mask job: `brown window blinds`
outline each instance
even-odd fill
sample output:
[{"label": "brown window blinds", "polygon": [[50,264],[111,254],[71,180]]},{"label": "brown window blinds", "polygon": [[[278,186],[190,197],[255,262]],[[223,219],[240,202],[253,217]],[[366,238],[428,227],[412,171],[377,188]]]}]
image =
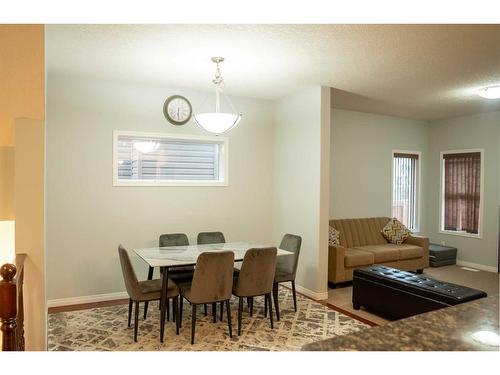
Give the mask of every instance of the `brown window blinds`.
[{"label": "brown window blinds", "polygon": [[481,169],[481,152],[470,152],[466,153],[443,154],[444,166],[444,230],[461,231],[472,234],[478,234],[479,230],[479,224]]},{"label": "brown window blinds", "polygon": [[400,221],[407,227],[413,230],[417,229],[417,211],[418,189],[418,154],[402,153],[394,153],[393,158],[393,190],[392,215]]}]

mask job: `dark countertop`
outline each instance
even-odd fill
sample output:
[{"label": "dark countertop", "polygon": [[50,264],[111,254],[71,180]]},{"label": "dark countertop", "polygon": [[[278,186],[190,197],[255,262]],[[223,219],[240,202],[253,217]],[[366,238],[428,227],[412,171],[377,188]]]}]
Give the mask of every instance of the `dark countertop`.
[{"label": "dark countertop", "polygon": [[385,325],[366,329],[352,334],[337,337],[307,344],[302,347],[302,351],[385,351],[390,350],[415,351],[499,351],[499,346],[490,346],[477,342],[471,337],[472,333],[485,330],[499,333],[499,296],[492,296],[454,306],[441,309],[392,322]]}]

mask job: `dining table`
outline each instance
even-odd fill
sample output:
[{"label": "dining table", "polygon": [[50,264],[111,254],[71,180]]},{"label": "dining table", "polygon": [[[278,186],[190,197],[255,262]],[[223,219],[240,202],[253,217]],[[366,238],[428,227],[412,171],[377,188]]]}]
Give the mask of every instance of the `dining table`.
[{"label": "dining table", "polygon": [[[179,246],[140,248],[133,251],[151,267],[159,267],[161,271],[162,283],[162,290],[160,304],[161,313],[160,314],[160,341],[163,342],[167,301],[168,274],[170,267],[187,266],[195,266],[200,253],[210,252],[233,251],[235,262],[243,260],[246,253],[249,249],[258,248],[266,248],[274,246],[260,244],[250,241],[248,242],[235,242],[208,244],[187,245]],[[294,255],[289,251],[277,248],[277,256]]]}]

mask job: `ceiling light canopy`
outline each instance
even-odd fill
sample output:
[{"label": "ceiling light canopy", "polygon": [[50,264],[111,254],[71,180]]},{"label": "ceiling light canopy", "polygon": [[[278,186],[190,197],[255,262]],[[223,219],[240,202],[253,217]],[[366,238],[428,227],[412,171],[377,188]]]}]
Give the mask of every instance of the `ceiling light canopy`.
[{"label": "ceiling light canopy", "polygon": [[483,88],[479,90],[478,91],[478,95],[484,98],[491,99],[500,99],[500,85],[496,85],[498,86],[491,86]]},{"label": "ceiling light canopy", "polygon": [[[224,61],[224,57],[212,57],[212,61],[216,64],[216,71],[214,80],[212,81],[215,86],[215,112],[207,112],[199,113],[194,115],[194,120],[200,127],[209,132],[218,135],[226,132],[235,127],[240,122],[242,115],[236,111],[228,97],[223,93],[224,83],[220,70],[219,64]],[[222,106],[223,102],[226,102],[229,106],[229,112],[223,111]]]}]

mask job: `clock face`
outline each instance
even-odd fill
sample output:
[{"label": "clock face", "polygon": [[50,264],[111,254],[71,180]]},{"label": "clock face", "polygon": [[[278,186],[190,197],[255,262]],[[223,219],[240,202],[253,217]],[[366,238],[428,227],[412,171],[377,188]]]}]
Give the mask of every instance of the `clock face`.
[{"label": "clock face", "polygon": [[165,101],[163,111],[166,118],[169,122],[175,125],[182,125],[188,122],[191,117],[192,113],[192,107],[189,101],[184,97],[179,95],[171,96]]}]

